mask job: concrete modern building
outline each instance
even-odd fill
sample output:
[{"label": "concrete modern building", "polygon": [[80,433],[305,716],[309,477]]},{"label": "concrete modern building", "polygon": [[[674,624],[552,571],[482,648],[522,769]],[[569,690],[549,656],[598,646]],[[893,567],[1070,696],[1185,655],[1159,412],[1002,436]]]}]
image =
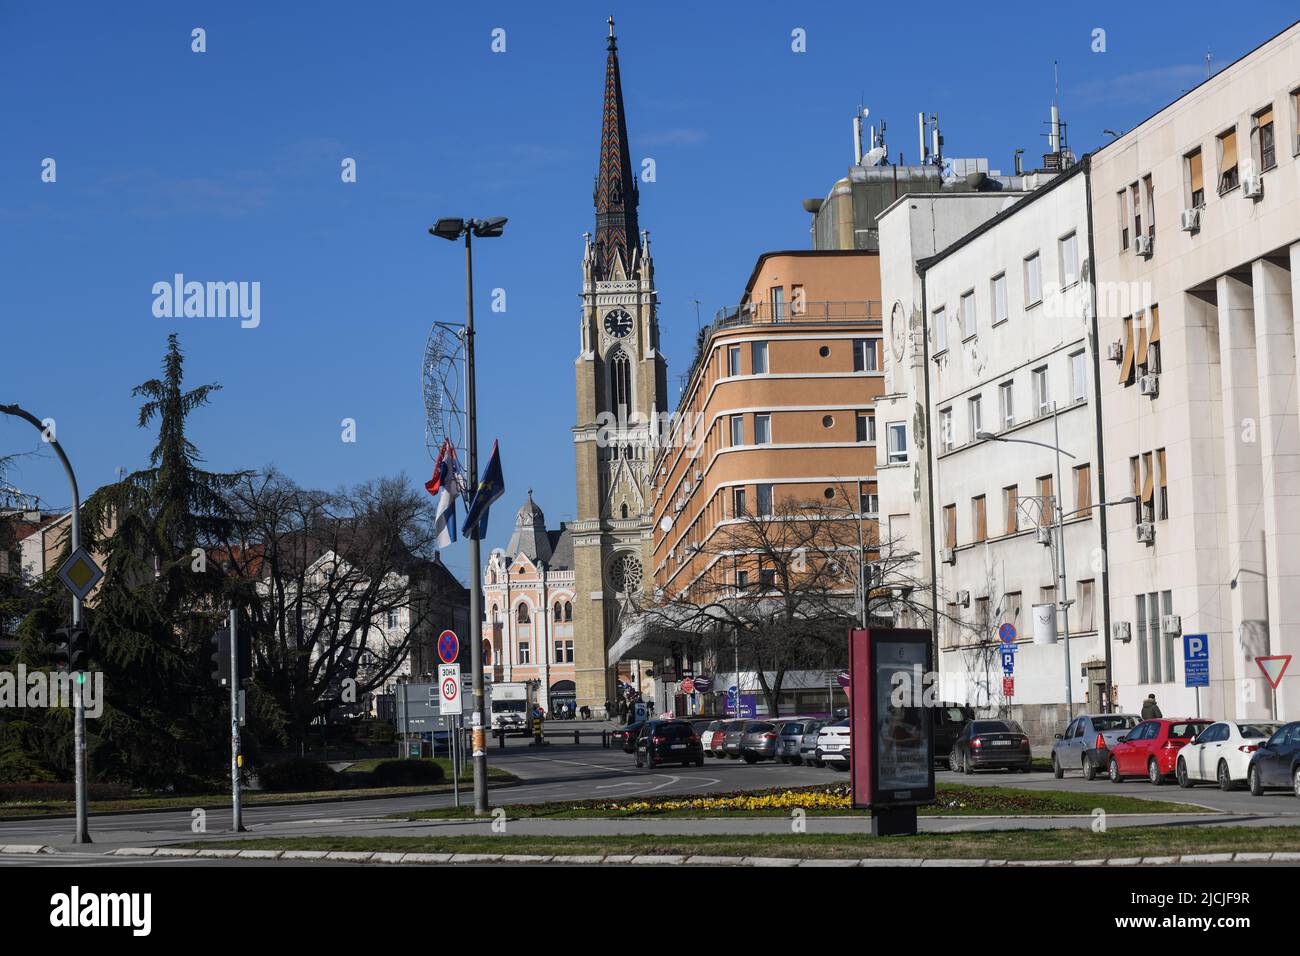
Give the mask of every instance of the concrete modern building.
[{"label": "concrete modern building", "polygon": [[[672,597],[688,591],[706,601],[742,593],[775,570],[733,551],[727,539],[741,523],[776,514],[798,502],[814,501],[844,518],[832,518],[860,527],[867,557],[874,553],[876,530],[875,444],[877,439],[875,400],[882,388],[878,260],[875,252],[770,252],[759,257],[737,307],[724,309],[703,333],[670,429],[654,463],[654,535],[650,566],[657,595]],[[621,655],[660,661],[656,691],[663,707],[672,703],[681,679],[675,668],[703,662],[678,662],[643,628],[630,629],[615,647]],[[791,677],[784,711],[799,706],[801,690],[826,704],[824,673]],[[758,686],[757,676],[741,674],[742,692]],[[850,575],[844,581],[845,601],[853,601],[855,583]],[[859,555],[845,555],[845,561],[856,569]],[[728,671],[735,671],[729,660],[718,663]]]},{"label": "concrete modern building", "polygon": [[[1108,540],[1115,677],[1125,707],[1154,692],[1166,714],[1197,713],[1221,717],[1267,715],[1274,704],[1256,658],[1300,653],[1300,394],[1297,390],[1296,340],[1300,293],[1300,24],[1294,24],[1093,154],[1091,198],[1100,344],[1107,358],[1101,374],[1107,481],[1115,494],[1134,495],[1135,506],[1111,510]],[[1200,692],[1184,686],[1183,634],[1210,635],[1210,686]],[[1276,714],[1291,721],[1300,717],[1300,665],[1292,664],[1277,693]]]},{"label": "concrete modern building", "polygon": [[572,536],[564,524],[557,530],[547,530],[543,510],[535,504],[530,490],[526,502],[519,510],[508,546],[491,551],[484,574],[485,640],[491,644],[485,662],[494,681],[533,682],[537,692],[531,697],[549,712],[558,705],[576,700],[574,615],[575,585]]},{"label": "concrete modern building", "polygon": [[616,691],[616,663],[622,658],[611,651],[636,595],[646,588],[651,541],[650,462],[655,428],[666,410],[666,361],[660,349],[654,274],[648,234],[639,230],[637,177],[631,163],[616,43],[611,22],[606,68],[600,153],[595,190],[596,230],[587,236],[582,264],[580,350],[575,362],[576,422],[573,428],[576,462],[577,518],[570,526],[574,551],[574,627],[577,703],[600,715]]}]

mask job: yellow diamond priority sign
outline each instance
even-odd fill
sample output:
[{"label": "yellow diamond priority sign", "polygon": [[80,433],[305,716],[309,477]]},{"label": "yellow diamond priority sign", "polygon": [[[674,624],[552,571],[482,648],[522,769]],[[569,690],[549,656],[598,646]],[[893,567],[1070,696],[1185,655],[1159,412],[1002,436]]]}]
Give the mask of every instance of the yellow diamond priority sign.
[{"label": "yellow diamond priority sign", "polygon": [[104,573],[90,554],[83,547],[78,547],[56,573],[58,577],[77,598],[83,600],[103,577]]}]

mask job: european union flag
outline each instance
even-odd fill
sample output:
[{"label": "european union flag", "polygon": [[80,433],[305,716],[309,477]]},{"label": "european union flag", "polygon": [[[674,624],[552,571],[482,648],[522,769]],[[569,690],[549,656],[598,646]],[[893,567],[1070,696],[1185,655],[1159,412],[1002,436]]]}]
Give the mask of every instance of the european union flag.
[{"label": "european union flag", "polygon": [[463,534],[470,538],[480,540],[486,536],[489,510],[491,505],[503,495],[505,489],[502,468],[499,455],[499,443],[494,441],[494,447],[482,477],[474,492],[462,530]]}]

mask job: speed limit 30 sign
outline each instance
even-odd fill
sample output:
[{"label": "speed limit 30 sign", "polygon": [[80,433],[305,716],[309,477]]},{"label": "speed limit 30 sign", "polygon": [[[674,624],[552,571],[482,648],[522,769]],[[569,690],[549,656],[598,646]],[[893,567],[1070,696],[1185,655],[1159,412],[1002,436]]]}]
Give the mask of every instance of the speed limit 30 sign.
[{"label": "speed limit 30 sign", "polygon": [[463,704],[460,668],[458,664],[444,664],[439,666],[438,687],[439,713],[444,716],[449,715],[461,715],[463,711]]}]

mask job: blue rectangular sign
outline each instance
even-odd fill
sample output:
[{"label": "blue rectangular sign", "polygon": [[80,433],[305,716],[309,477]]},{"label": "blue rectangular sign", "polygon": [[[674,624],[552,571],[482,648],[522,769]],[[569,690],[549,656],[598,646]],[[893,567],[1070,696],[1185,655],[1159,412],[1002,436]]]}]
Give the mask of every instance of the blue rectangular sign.
[{"label": "blue rectangular sign", "polygon": [[1207,634],[1183,634],[1185,683],[1185,687],[1209,687],[1209,643]]}]

